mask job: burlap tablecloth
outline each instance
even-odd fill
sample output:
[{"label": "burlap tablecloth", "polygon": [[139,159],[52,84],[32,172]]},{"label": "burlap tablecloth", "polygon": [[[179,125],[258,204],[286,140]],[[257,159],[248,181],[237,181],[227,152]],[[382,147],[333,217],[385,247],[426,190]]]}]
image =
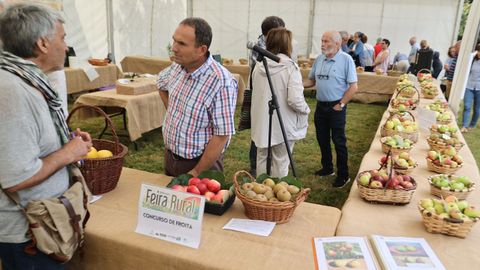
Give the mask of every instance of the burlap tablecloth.
[{"label": "burlap tablecloth", "polygon": [[243,206],[238,198],[229,210],[221,216],[205,214],[202,229],[201,243],[199,249],[194,249],[138,234],[134,232],[136,225],[139,193],[141,182],[164,186],[171,180],[166,176],[132,169],[124,168],[117,188],[103,196],[100,200],[89,206],[91,217],[86,228],[86,242],[83,255],[78,254],[69,265],[69,269],[143,269],[217,269],[221,270],[230,269],[315,269],[311,239],[317,236],[333,236],[340,216],[340,211],[335,208],[307,203],[302,203],[296,210],[290,222],[276,226],[269,238],[221,229],[232,218],[245,218]]},{"label": "burlap tablecloth", "polygon": [[352,99],[352,101],[363,103],[367,103],[380,102],[388,101],[391,97],[395,90],[398,77],[383,75],[377,75],[371,72],[366,72],[362,73],[357,73],[358,79],[358,90]]},{"label": "burlap tablecloth", "polygon": [[[112,89],[112,90],[100,91],[81,95],[75,102],[75,104],[83,104],[96,106],[117,107],[124,108],[128,119],[127,123],[127,127],[131,141],[135,141],[142,136],[142,134],[162,126],[165,115],[165,107],[157,91],[140,95],[122,95],[116,94],[116,89]],[[88,110],[83,110],[76,116],[80,119],[84,119],[96,115]]]},{"label": "burlap tablecloth", "polygon": [[65,72],[67,87],[67,93],[71,94],[88,90],[96,89],[102,87],[111,85],[115,85],[116,79],[123,77],[121,72],[115,64],[110,64],[106,66],[94,66],[94,68],[99,75],[99,77],[92,81],[89,80],[83,69],[77,68],[65,68]]},{"label": "burlap tablecloth", "polygon": [[[390,236],[421,237],[426,239],[447,269],[476,269],[480,263],[480,257],[473,254],[478,255],[478,245],[480,241],[480,225],[476,224],[466,239],[438,234],[432,234],[427,232],[423,224],[421,215],[417,207],[419,201],[424,198],[433,198],[427,178],[435,173],[427,170],[426,159],[429,148],[426,138],[430,135],[428,131],[421,130],[418,142],[411,151],[411,155],[420,165],[411,173],[418,185],[410,204],[403,206],[397,206],[369,203],[361,199],[356,183],[353,184],[350,194],[342,210],[342,217],[338,227],[336,235],[341,236],[367,236],[374,234]],[[379,168],[378,161],[382,155],[380,140],[380,128],[388,116],[388,111],[386,111],[368,152],[363,158],[359,172]],[[476,162],[469,148],[466,144],[458,153],[464,158],[464,166],[455,174],[468,176],[479,185],[480,176]],[[469,196],[468,200],[472,205],[480,207],[480,199],[478,188]],[[432,100],[421,99],[420,106],[424,108],[424,105],[432,102]]]},{"label": "burlap tablecloth", "polygon": [[[162,70],[172,64],[170,60],[152,57],[140,56],[127,56],[121,61],[121,65],[124,72],[146,73],[153,74],[158,74]],[[236,68],[230,69],[229,66],[225,66],[232,74],[236,78],[238,82],[238,91],[237,104],[242,104],[243,102],[244,92],[246,83],[248,80],[248,65],[244,65],[247,67],[246,78],[242,66],[240,64],[238,69]],[[234,72],[237,70],[238,72]]]}]

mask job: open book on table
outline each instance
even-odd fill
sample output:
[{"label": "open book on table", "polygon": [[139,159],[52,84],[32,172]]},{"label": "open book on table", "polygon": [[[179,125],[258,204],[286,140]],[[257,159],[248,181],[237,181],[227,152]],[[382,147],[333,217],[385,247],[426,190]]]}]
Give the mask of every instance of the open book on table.
[{"label": "open book on table", "polygon": [[365,269],[369,270],[374,269],[399,270],[440,270],[445,269],[424,238],[389,237],[372,235],[369,242],[366,237],[341,237],[319,238],[313,238],[313,244],[316,269],[336,270],[345,269]]}]

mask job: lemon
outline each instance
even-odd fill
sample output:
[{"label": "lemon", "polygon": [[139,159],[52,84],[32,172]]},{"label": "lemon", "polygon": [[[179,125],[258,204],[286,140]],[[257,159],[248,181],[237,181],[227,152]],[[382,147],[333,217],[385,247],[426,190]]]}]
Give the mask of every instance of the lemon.
[{"label": "lemon", "polygon": [[111,151],[107,150],[101,150],[97,152],[97,158],[105,158],[112,157],[113,155]]},{"label": "lemon", "polygon": [[97,152],[98,153],[96,149],[93,147],[91,147],[88,153],[84,158],[89,159],[97,158],[98,157],[97,154],[98,156]]}]

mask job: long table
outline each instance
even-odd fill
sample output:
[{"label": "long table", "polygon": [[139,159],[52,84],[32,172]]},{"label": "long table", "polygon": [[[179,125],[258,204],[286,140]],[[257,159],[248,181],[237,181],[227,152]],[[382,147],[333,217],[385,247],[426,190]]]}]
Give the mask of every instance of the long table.
[{"label": "long table", "polygon": [[[75,105],[80,105],[82,104],[103,107],[116,107],[124,109],[128,120],[127,123],[127,128],[129,135],[131,141],[135,141],[142,136],[142,134],[162,126],[165,115],[165,107],[157,91],[140,95],[122,95],[116,93],[116,89],[111,90],[99,91],[81,95],[75,102]],[[90,111],[85,110],[80,112],[77,117],[80,119],[85,119],[97,115]]]},{"label": "long table", "polygon": [[115,269],[207,269],[211,270],[240,269],[314,269],[314,261],[311,241],[312,237],[325,236],[333,236],[341,214],[337,208],[306,203],[299,205],[290,221],[285,224],[277,225],[270,236],[264,237],[221,229],[232,218],[246,218],[242,204],[238,198],[229,210],[221,216],[205,214],[203,221],[201,241],[199,249],[189,248],[135,233],[139,193],[141,182],[164,186],[170,181],[170,177],[127,168],[123,168],[118,185],[114,190],[104,195],[100,200],[89,206],[91,217],[86,228],[86,243],[82,254],[78,254],[69,265],[69,269],[77,270],[84,269],[100,269],[104,270]]},{"label": "long table", "polygon": [[111,64],[104,66],[92,66],[99,75],[100,76],[92,81],[91,82],[88,78],[83,69],[77,68],[65,68],[65,72],[67,87],[67,93],[72,94],[80,92],[99,88],[112,85],[115,85],[116,80],[122,76],[122,74],[116,65]]},{"label": "long table", "polygon": [[[336,236],[368,236],[374,234],[390,236],[419,237],[425,238],[446,268],[447,269],[476,269],[480,263],[480,257],[473,254],[478,254],[478,245],[480,241],[480,225],[476,225],[465,239],[439,234],[428,233],[423,224],[421,215],[417,207],[419,201],[424,198],[434,198],[430,193],[430,186],[427,180],[429,176],[436,174],[427,170],[426,158],[429,147],[426,140],[430,131],[420,130],[419,140],[411,151],[411,156],[420,164],[411,174],[417,182],[417,188],[410,203],[404,206],[397,206],[369,203],[361,199],[356,183],[353,184],[348,198],[342,210],[342,217],[338,226]],[[378,168],[378,161],[382,155],[380,140],[380,129],[389,115],[388,109],[383,116],[382,120],[369,150],[362,160],[359,172]],[[458,153],[464,158],[464,166],[454,174],[467,176],[478,185],[480,176],[476,162],[469,148],[466,144]],[[480,197],[477,189],[467,199],[472,205],[480,207]],[[421,98],[420,108],[433,101]]]},{"label": "long table", "polygon": [[[159,58],[154,57],[138,56],[126,56],[121,62],[122,70],[125,72],[146,73],[153,74],[158,74],[162,70],[172,64],[170,60]],[[246,82],[248,82],[248,67],[247,65],[242,66],[241,64],[239,68],[234,67],[232,68],[228,65],[224,65],[232,74],[238,82],[238,89],[237,104],[242,104],[246,85]],[[245,73],[244,67],[247,69]]]}]

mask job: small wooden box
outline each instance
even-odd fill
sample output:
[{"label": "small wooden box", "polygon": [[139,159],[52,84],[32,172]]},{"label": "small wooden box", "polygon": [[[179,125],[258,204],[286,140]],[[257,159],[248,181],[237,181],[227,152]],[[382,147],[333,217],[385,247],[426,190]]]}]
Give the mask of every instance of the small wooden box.
[{"label": "small wooden box", "polygon": [[157,91],[155,80],[154,78],[136,78],[134,79],[125,79],[117,80],[116,84],[116,88],[117,94],[130,95],[139,95]]}]

